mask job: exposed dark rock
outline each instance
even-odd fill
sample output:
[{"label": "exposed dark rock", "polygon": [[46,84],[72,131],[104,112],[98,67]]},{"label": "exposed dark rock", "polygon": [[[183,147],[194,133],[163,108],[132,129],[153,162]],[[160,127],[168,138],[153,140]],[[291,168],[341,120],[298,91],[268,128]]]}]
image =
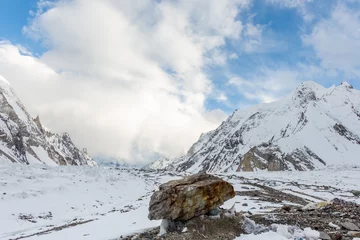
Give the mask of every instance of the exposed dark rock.
[{"label": "exposed dark rock", "polygon": [[264,143],[260,145],[252,148],[242,157],[239,167],[238,167],[237,171],[253,171],[254,169],[258,169],[272,171],[277,171],[290,170],[294,168],[295,170],[302,171],[310,169],[314,169],[314,161],[317,161],[324,165],[326,163],[308,148],[306,146],[302,149],[297,149],[292,152],[287,154],[283,153],[279,147],[275,145],[271,145],[268,143]]},{"label": "exposed dark rock", "polygon": [[359,136],[358,136],[347,129],[346,127],[339,123],[336,123],[334,126],[335,131],[340,135],[351,141],[355,143],[360,144],[360,140]]},{"label": "exposed dark rock", "polygon": [[149,231],[131,236],[121,237],[118,239],[127,240],[182,240],[186,239],[203,240],[215,239],[220,240],[232,240],[244,233],[242,226],[243,224],[243,216],[231,216],[213,217],[204,215],[204,216],[197,217],[185,222],[183,226],[184,227],[182,231],[177,231],[169,232],[162,236],[158,236],[160,228],[159,227]]},{"label": "exposed dark rock", "polygon": [[355,196],[359,197],[360,195],[360,191],[356,190],[352,190],[351,193]]}]

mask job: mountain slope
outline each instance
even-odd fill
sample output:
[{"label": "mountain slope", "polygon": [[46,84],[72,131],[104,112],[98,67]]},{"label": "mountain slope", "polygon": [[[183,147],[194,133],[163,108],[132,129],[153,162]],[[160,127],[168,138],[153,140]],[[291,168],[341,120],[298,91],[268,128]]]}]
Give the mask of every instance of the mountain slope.
[{"label": "mountain slope", "polygon": [[172,159],[171,159],[164,157],[160,157],[160,158],[153,162],[145,166],[144,165],[144,169],[159,170],[164,169],[169,166],[172,162]]},{"label": "mountain slope", "polygon": [[26,164],[37,163],[44,163],[50,165],[96,165],[88,155],[85,150],[79,150],[74,144],[67,133],[58,134],[50,132],[43,127],[38,116],[34,120],[29,114],[12,89],[6,79],[0,76],[0,163],[15,162]]},{"label": "mountain slope", "polygon": [[259,169],[274,170],[305,170],[321,168],[327,165],[338,164],[360,164],[359,158],[360,152],[360,91],[353,89],[351,85],[346,82],[337,87],[325,88],[315,82],[304,82],[294,91],[282,100],[268,104],[261,104],[245,110],[235,112],[215,130],[201,135],[200,139],[192,146],[186,155],[172,161],[166,168],[178,171],[196,172],[205,170],[209,172],[246,171],[251,171]]}]

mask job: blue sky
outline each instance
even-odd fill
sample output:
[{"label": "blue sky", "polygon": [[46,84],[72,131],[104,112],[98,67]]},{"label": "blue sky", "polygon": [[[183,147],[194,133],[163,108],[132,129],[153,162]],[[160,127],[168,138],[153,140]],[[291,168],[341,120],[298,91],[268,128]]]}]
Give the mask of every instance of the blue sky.
[{"label": "blue sky", "polygon": [[[225,68],[227,71],[241,76],[245,78],[251,78],[255,82],[261,68],[269,68],[273,70],[282,69],[292,69],[298,71],[306,71],[306,69],[298,70],[298,65],[302,64],[306,66],[317,67],[321,68],[321,59],[318,58],[312,46],[305,45],[302,39],[306,34],[311,34],[315,26],[323,19],[327,19],[331,18],[331,14],[338,5],[340,1],[314,1],[307,4],[306,7],[307,14],[314,14],[311,21],[305,19],[302,12],[296,7],[280,7],[276,4],[264,4],[264,0],[253,1],[251,6],[240,19],[246,21],[252,14],[252,24],[264,26],[262,34],[262,44],[266,45],[258,52],[247,52],[240,48],[241,43],[228,41],[230,42],[226,45],[228,51],[235,51],[240,57],[228,62]],[[228,96],[235,105],[225,106],[213,99],[209,99],[208,103],[209,107],[213,106],[220,107],[226,111],[231,112],[237,103],[245,101],[248,105],[259,103],[258,99],[251,100],[242,98],[237,91],[230,91],[234,86],[227,86],[228,79],[229,75],[224,75],[224,67],[218,67],[220,68],[210,69],[211,74],[216,80],[218,86],[228,92]],[[336,73],[330,75],[322,73],[309,76],[299,76],[299,81],[306,80],[316,81],[327,88],[334,84],[337,85],[344,80],[348,81],[356,88],[360,88],[359,76],[347,75],[340,69],[336,69]],[[355,3],[347,3],[344,5],[354,7],[355,11],[360,12],[359,4]],[[323,68],[324,72],[335,70],[329,69]],[[279,92],[279,97],[285,93]],[[354,51],[360,51],[355,48]]]},{"label": "blue sky", "polygon": [[[355,88],[360,88],[360,2],[352,0],[287,0],[227,0],[161,1],[141,0],[135,2],[130,0],[112,1],[63,0],[57,1],[35,0],[3,0],[0,9],[0,37],[3,41],[0,45],[0,74],[6,77],[32,114],[40,114],[46,125],[56,130],[64,129],[70,132],[77,142],[93,148],[96,153],[110,152],[114,155],[124,158],[138,158],[158,152],[170,155],[184,151],[201,133],[214,128],[236,109],[244,109],[255,104],[274,101],[286,95],[303,81],[315,81],[327,87],[345,80],[350,82]],[[104,139],[104,146],[100,146],[94,141],[89,140],[89,129],[100,129],[93,136]],[[57,120],[65,115],[68,120],[59,124]],[[119,127],[119,118],[128,127]],[[93,111],[102,113],[94,120]],[[112,142],[119,142],[120,147]]]},{"label": "blue sky", "polygon": [[22,33],[22,29],[28,22],[29,17],[30,19],[29,10],[37,10],[37,0],[30,0],[26,1],[18,0],[6,0],[1,3],[0,14],[0,38],[6,39],[10,41],[14,44],[21,44],[35,51],[41,51],[41,47],[36,43],[30,39],[26,38]]}]

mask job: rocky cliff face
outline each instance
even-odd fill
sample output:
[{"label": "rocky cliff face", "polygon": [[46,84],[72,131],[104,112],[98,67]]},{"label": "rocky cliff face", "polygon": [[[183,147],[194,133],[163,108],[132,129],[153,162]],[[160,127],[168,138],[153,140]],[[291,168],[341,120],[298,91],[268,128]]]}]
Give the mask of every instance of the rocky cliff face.
[{"label": "rocky cliff face", "polygon": [[44,163],[50,165],[96,165],[92,160],[85,150],[79,150],[74,144],[67,133],[57,134],[45,129],[41,123],[39,117],[33,119],[27,111],[24,106],[17,97],[7,81],[0,75],[0,163],[14,162],[26,164],[39,163]]},{"label": "rocky cliff face", "polygon": [[303,149],[296,149],[289,153],[283,153],[279,146],[266,143],[260,145],[252,148],[246,153],[243,156],[237,171],[253,171],[257,169],[264,170],[272,171],[293,170],[303,171],[304,170],[313,170],[316,166],[312,161],[317,161],[325,165],[327,164],[314,153],[309,149],[305,145]]},{"label": "rocky cliff face", "polygon": [[165,167],[170,170],[194,172],[205,171],[211,172],[250,171],[260,169],[272,171],[277,170],[308,170],[321,168],[327,165],[340,164],[360,164],[358,157],[360,153],[360,92],[345,82],[336,87],[325,88],[315,82],[304,82],[298,88],[285,98],[273,103],[259,105],[248,109],[235,112],[215,130],[201,135],[200,139],[191,147],[187,154],[170,162]]}]

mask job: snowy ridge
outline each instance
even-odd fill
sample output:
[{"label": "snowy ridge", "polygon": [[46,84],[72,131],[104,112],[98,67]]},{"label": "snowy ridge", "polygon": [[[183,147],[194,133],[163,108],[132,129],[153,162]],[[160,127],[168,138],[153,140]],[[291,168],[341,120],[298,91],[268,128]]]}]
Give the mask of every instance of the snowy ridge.
[{"label": "snowy ridge", "polygon": [[25,164],[42,163],[49,165],[96,165],[92,160],[85,150],[79,150],[74,144],[67,133],[58,134],[50,132],[41,124],[39,116],[34,119],[32,118],[16,95],[6,79],[0,76],[0,163],[16,162]]},{"label": "snowy ridge", "polygon": [[170,163],[171,165],[172,160],[168,158],[162,157],[153,162],[149,164],[144,167],[146,169],[158,170],[166,168]]},{"label": "snowy ridge", "polygon": [[306,170],[323,168],[327,165],[360,164],[358,157],[360,153],[360,91],[356,90],[347,82],[335,87],[325,88],[314,82],[304,82],[285,98],[269,104],[261,104],[248,109],[235,112],[215,130],[202,135],[198,141],[191,147],[187,154],[168,163],[165,167],[170,170],[193,172],[206,171],[211,172],[252,171],[260,169],[271,170]]}]

